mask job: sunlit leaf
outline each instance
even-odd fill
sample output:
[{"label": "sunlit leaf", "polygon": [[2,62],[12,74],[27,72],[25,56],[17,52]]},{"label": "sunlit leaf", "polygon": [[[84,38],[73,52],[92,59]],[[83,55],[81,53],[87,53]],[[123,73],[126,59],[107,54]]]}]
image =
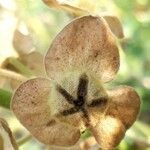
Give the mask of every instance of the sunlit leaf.
[{"label": "sunlit leaf", "polygon": [[77,7],[73,6],[70,5],[65,3],[61,3],[56,0],[43,0],[44,3],[50,7],[52,7],[63,10],[75,16],[79,16],[83,15],[88,14],[88,11],[81,9]]}]

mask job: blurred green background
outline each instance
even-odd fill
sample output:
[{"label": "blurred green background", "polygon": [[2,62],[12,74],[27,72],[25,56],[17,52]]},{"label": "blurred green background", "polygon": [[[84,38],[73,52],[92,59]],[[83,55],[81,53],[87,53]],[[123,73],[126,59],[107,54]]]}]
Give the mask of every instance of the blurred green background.
[{"label": "blurred green background", "polygon": [[[65,9],[60,6],[55,7],[53,4],[49,7],[40,0],[0,0],[0,106],[0,117],[5,118],[8,122],[10,127],[15,135],[16,139],[19,139],[28,136],[28,132],[21,126],[13,115],[9,110],[9,104],[11,96],[16,87],[23,81],[34,76],[46,76],[43,67],[43,58],[53,39],[62,28],[73,19],[78,16],[82,15],[82,10],[81,12],[76,9],[71,10]],[[111,84],[112,87],[125,84],[134,87],[141,97],[142,101],[141,111],[138,120],[127,133],[125,138],[117,148],[121,150],[150,150],[150,76],[150,0],[70,0],[62,1],[59,2],[64,2],[75,7],[85,10],[93,14],[99,15],[103,14],[114,15],[119,18],[123,26],[125,38],[118,41],[120,47],[121,63],[120,69],[115,80]],[[20,150],[33,149],[31,150],[45,149],[45,146],[39,143],[36,140],[32,139],[20,146]]]}]

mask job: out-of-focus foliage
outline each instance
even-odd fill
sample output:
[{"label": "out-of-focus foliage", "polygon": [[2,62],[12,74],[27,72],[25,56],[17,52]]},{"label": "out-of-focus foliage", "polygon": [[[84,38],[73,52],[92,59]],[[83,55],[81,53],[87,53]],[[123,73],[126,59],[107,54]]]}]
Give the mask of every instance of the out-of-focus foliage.
[{"label": "out-of-focus foliage", "polygon": [[[134,87],[138,92],[142,100],[141,112],[139,116],[139,119],[128,132],[125,138],[118,147],[119,150],[148,150],[150,147],[150,116],[150,41],[149,43],[150,36],[150,0],[73,0],[61,0],[57,1],[53,0],[6,0],[8,1],[0,0],[0,75],[0,118],[6,118],[17,140],[28,137],[28,132],[21,126],[10,112],[2,107],[9,108],[9,105],[11,94],[20,82],[24,81],[31,77],[38,76],[45,76],[42,58],[45,56],[45,53],[49,47],[51,42],[59,31],[71,20],[78,16],[87,14],[106,15],[104,14],[112,15],[116,15],[120,20],[123,25],[125,38],[118,41],[118,45],[120,46],[121,62],[119,74],[117,77],[109,87],[124,84]],[[30,140],[24,144],[20,146],[20,150],[29,149],[45,149],[46,146],[30,138]],[[91,134],[86,133],[87,137]]]},{"label": "out-of-focus foliage", "polygon": [[12,150],[18,150],[18,147],[13,135],[12,134],[12,133],[6,121],[0,118],[0,149],[3,150],[9,149]]},{"label": "out-of-focus foliage", "polygon": [[8,91],[1,89],[0,90],[0,98],[1,102],[0,100],[0,105],[6,108],[9,108],[10,102],[10,101],[12,94]]}]

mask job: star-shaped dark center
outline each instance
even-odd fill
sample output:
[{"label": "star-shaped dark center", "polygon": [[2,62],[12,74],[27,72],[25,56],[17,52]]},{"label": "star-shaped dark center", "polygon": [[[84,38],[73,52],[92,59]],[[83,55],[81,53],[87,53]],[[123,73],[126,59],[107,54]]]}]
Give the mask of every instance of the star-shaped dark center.
[{"label": "star-shaped dark center", "polygon": [[88,120],[89,120],[88,115],[88,113],[85,106],[91,107],[95,107],[99,105],[105,105],[107,102],[107,98],[105,97],[103,97],[91,100],[91,103],[89,104],[86,103],[87,99],[88,85],[89,79],[88,81],[88,77],[85,73],[81,75],[79,79],[79,83],[77,91],[77,98],[75,98],[70,94],[63,88],[59,85],[57,87],[57,91],[66,99],[68,103],[73,105],[73,107],[67,110],[62,111],[61,114],[65,116],[73,114],[78,112],[82,112],[84,117]]}]

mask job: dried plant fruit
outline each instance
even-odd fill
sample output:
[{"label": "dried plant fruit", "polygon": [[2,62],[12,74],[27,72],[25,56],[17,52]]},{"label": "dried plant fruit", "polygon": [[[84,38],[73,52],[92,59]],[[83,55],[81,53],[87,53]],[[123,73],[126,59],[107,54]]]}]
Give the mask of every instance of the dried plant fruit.
[{"label": "dried plant fruit", "polygon": [[73,21],[60,32],[54,40],[45,57],[45,66],[47,74],[50,79],[40,78],[31,79],[21,85],[16,91],[12,99],[11,107],[17,117],[24,126],[40,141],[48,145],[65,146],[70,146],[76,144],[80,137],[80,133],[86,129],[89,129],[93,134],[96,140],[102,149],[114,149],[119,143],[124,136],[127,129],[133,124],[137,117],[140,107],[140,99],[136,92],[130,87],[120,87],[111,91],[105,89],[103,84],[113,79],[119,67],[119,54],[116,39],[109,26],[103,17],[88,16],[84,16]]},{"label": "dried plant fruit", "polygon": [[45,150],[84,150],[82,149],[81,148],[80,143],[82,142],[77,142],[76,144],[70,147],[66,147],[54,146],[56,145],[52,146],[47,146],[49,147]]},{"label": "dried plant fruit", "polygon": [[16,143],[15,138],[14,138],[10,129],[6,121],[1,118],[0,119],[0,150],[9,150],[7,149],[12,150],[18,150],[18,147]]},{"label": "dried plant fruit", "polygon": [[[113,36],[111,31],[106,22],[102,17],[96,17],[91,16],[87,17],[83,17],[76,20],[75,20],[64,28],[57,36],[53,42],[50,49],[47,53],[45,60],[46,71],[50,78],[57,80],[56,78],[60,78],[60,74],[66,70],[77,69],[83,70],[87,70],[93,74],[97,74],[95,75],[103,82],[107,82],[113,78],[117,71],[119,67],[119,54],[117,45],[114,36]],[[67,66],[65,65],[68,64]]]},{"label": "dried plant fruit", "polygon": [[[78,138],[79,140],[80,133],[78,129],[69,125],[62,123],[56,119],[57,118],[51,116],[51,109],[53,109],[49,106],[50,102],[48,99],[50,98],[51,88],[51,83],[48,79],[40,78],[35,78],[37,79],[32,79],[24,83],[20,86],[16,92],[13,99],[16,100],[12,102],[12,108],[14,112],[18,111],[18,114],[16,114],[21,122],[27,128],[31,131],[34,136],[42,142],[47,144],[51,144],[55,143],[57,145],[62,146],[62,145],[66,146],[75,144]],[[25,103],[23,102],[26,101]]]},{"label": "dried plant fruit", "polygon": [[81,139],[74,145],[70,147],[61,147],[59,146],[60,147],[56,146],[47,146],[49,147],[45,150],[98,150],[99,146],[95,140],[95,138],[93,137],[89,137],[89,138],[82,140],[84,139]]}]

